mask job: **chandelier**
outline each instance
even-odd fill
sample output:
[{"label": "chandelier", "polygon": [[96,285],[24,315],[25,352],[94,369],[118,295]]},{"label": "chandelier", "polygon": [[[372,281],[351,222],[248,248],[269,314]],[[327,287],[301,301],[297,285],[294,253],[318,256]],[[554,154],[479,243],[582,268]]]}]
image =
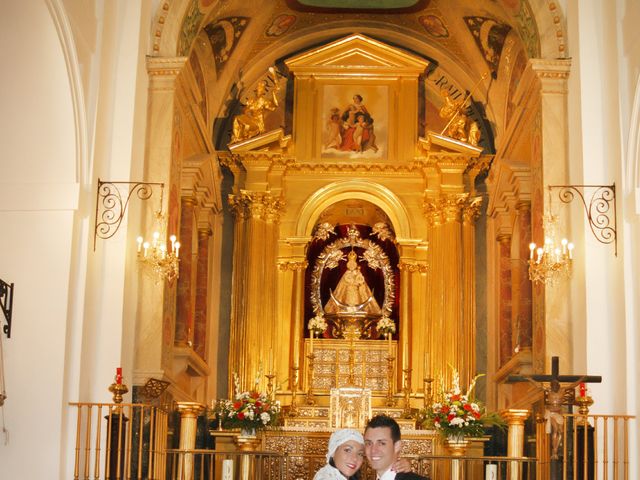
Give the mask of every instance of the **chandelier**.
[{"label": "chandelier", "polygon": [[574,245],[564,238],[558,243],[555,234],[555,226],[557,222],[557,216],[553,215],[546,215],[544,220],[546,237],[543,245],[539,247],[534,243],[530,243],[529,247],[530,251],[529,262],[529,278],[531,281],[545,284],[552,284],[561,278],[568,278],[571,273],[572,262]]},{"label": "chandelier", "polygon": [[[149,270],[161,279],[165,279],[170,282],[179,276],[179,251],[181,245],[174,234],[169,237],[170,243],[168,248],[166,243],[160,241],[161,235],[159,231],[155,231],[152,236],[152,242],[145,241],[142,236],[137,237],[137,249],[138,261]],[[162,220],[162,213],[157,214],[158,219]]]}]

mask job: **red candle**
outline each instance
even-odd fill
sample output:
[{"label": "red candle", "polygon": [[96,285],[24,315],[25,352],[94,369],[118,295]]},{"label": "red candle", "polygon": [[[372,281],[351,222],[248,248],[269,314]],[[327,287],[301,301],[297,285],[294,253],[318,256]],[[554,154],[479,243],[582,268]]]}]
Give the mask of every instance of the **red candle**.
[{"label": "red candle", "polygon": [[116,372],[116,382],[118,385],[122,384],[122,369],[121,367],[117,367]]},{"label": "red candle", "polygon": [[579,389],[580,397],[586,397],[586,384],[583,382],[581,382],[579,386]]}]

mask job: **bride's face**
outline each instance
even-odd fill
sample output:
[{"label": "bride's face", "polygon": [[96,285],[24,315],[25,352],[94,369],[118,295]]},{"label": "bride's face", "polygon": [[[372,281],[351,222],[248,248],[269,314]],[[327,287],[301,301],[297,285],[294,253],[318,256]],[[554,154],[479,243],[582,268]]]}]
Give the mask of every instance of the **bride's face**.
[{"label": "bride's face", "polygon": [[359,470],[363,463],[364,459],[364,445],[354,440],[349,440],[338,447],[333,456],[333,460],[337,469],[344,475],[348,477],[352,476]]}]

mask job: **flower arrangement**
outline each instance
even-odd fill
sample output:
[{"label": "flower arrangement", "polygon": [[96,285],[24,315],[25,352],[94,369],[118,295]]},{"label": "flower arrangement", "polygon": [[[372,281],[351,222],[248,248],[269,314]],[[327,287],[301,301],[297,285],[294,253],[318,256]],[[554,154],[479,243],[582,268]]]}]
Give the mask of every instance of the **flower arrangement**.
[{"label": "flower arrangement", "polygon": [[212,412],[218,419],[221,423],[222,427],[231,429],[238,428],[244,431],[253,431],[277,424],[279,415],[281,410],[280,402],[272,400],[270,396],[257,390],[261,374],[259,372],[256,378],[255,388],[252,390],[240,392],[240,381],[236,373],[233,374],[235,395],[232,400],[226,399],[222,399],[215,402]]},{"label": "flower arrangement", "polygon": [[308,329],[314,334],[319,335],[323,333],[327,328],[327,323],[322,315],[319,314],[309,320]]},{"label": "flower arrangement", "polygon": [[388,334],[394,334],[396,330],[395,324],[388,316],[383,316],[378,322],[376,328],[379,333],[384,336]]},{"label": "flower arrangement", "polygon": [[233,400],[220,400],[219,413],[224,428],[239,428],[246,431],[258,430],[276,424],[280,410],[280,405],[278,401],[272,402],[266,394],[254,390],[237,393]]},{"label": "flower arrangement", "polygon": [[446,392],[443,386],[439,401],[435,401],[422,412],[420,418],[423,426],[434,428],[444,437],[476,437],[484,435],[484,427],[495,425],[504,428],[505,422],[496,412],[487,412],[484,406],[473,398],[472,394],[477,380],[481,375],[474,377],[466,393],[461,390],[459,383],[459,373],[453,368],[453,387]]}]

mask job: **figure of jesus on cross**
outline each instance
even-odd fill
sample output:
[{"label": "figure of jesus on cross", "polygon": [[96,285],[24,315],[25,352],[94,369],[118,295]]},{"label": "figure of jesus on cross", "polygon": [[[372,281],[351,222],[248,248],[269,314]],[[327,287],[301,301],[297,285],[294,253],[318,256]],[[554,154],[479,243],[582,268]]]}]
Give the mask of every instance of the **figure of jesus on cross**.
[{"label": "figure of jesus on cross", "polygon": [[[559,375],[559,357],[555,356],[552,359],[552,370],[551,375],[508,376],[508,382],[517,382],[528,381],[544,392],[545,414],[545,418],[547,422],[546,432],[551,435],[551,460],[558,460],[559,456],[558,452],[562,442],[564,419],[562,409],[564,405],[573,405],[574,401],[574,388],[581,383],[599,383],[603,380],[601,376],[578,375]],[[567,386],[560,388],[563,382],[572,382]],[[543,384],[549,383],[548,388]]]}]

